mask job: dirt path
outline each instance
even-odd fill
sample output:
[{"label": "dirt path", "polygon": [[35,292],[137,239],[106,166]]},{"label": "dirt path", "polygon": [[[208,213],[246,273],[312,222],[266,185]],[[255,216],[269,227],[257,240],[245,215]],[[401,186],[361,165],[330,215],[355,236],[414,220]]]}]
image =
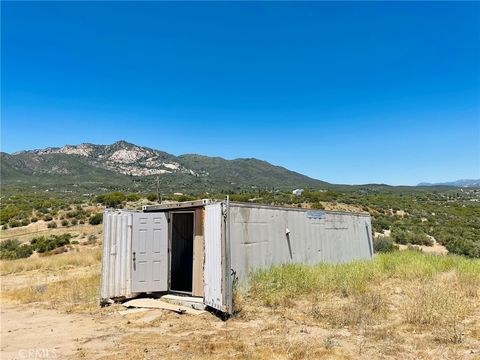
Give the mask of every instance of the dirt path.
[{"label": "dirt path", "polygon": [[100,321],[94,316],[87,316],[83,314],[67,314],[36,307],[2,304],[1,309],[1,359],[34,359],[43,358],[64,359],[72,356],[80,351],[86,342],[89,350],[101,352],[102,348],[111,345],[110,340],[115,337],[109,330],[112,323]]}]

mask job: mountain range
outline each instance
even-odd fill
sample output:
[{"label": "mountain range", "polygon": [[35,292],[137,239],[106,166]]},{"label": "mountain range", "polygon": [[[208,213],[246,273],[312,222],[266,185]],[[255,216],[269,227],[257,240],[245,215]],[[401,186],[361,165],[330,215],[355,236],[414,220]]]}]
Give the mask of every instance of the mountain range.
[{"label": "mountain range", "polygon": [[266,188],[291,189],[299,187],[309,187],[318,188],[327,183],[254,158],[244,158],[229,160],[218,157],[211,157],[194,154],[188,154],[177,156],[162,151],[140,146],[123,141],[118,141],[110,145],[83,144],[17,152],[12,154],[0,153],[2,187],[13,187],[19,189],[27,187],[65,191],[87,190],[95,192],[111,190],[138,191],[151,191],[157,188],[157,179],[161,191],[176,192],[207,191],[236,191],[244,189],[262,189]]},{"label": "mountain range", "polygon": [[[228,160],[218,157],[211,157],[194,154],[176,156],[163,151],[137,145],[123,141],[118,141],[110,145],[83,144],[24,151],[11,154],[0,152],[1,178],[2,191],[50,191],[84,193],[96,193],[110,191],[154,192],[158,187],[161,192],[180,192],[184,193],[201,192],[225,192],[251,191],[265,189],[291,190],[300,188],[343,190],[357,188],[370,191],[374,189],[394,189],[388,185],[372,184],[353,186],[330,184],[254,158],[243,158]],[[418,190],[436,186],[465,187],[480,187],[480,180],[459,180],[454,182],[442,183],[420,183]]]},{"label": "mountain range", "polygon": [[423,182],[418,184],[418,186],[450,186],[466,188],[475,187],[480,187],[480,179],[460,179],[462,180],[458,180],[449,182],[443,182],[433,183]]}]

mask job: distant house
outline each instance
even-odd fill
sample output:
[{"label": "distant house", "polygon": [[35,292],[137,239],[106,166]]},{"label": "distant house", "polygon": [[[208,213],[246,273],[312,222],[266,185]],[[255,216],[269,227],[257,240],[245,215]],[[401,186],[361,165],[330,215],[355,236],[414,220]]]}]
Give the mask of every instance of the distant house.
[{"label": "distant house", "polygon": [[292,191],[292,194],[296,196],[301,196],[304,191],[304,189],[296,189]]}]

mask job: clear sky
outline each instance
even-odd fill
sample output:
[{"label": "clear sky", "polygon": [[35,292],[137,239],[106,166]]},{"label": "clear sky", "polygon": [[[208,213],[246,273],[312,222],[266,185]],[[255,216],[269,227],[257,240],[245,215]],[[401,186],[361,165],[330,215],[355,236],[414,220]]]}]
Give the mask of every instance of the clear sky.
[{"label": "clear sky", "polygon": [[121,139],[176,154],[195,153],[233,158],[257,157],[319,179],[337,183],[368,183],[415,184],[421,181],[440,181],[480,177],[480,2],[335,3],[245,2],[226,3],[106,2],[1,2],[1,149],[6,152],[86,142],[108,144]]}]

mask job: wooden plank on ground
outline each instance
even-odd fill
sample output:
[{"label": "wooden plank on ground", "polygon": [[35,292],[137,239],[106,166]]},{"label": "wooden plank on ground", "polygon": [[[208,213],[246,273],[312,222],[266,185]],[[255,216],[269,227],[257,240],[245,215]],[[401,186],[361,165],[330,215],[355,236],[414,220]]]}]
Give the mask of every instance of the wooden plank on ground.
[{"label": "wooden plank on ground", "polygon": [[143,298],[141,299],[134,299],[123,303],[123,306],[129,308],[129,307],[142,308],[151,308],[162,309],[176,312],[180,314],[187,314],[198,315],[206,312],[202,310],[198,310],[179,305],[172,304],[167,302],[155,299],[149,298]]}]

